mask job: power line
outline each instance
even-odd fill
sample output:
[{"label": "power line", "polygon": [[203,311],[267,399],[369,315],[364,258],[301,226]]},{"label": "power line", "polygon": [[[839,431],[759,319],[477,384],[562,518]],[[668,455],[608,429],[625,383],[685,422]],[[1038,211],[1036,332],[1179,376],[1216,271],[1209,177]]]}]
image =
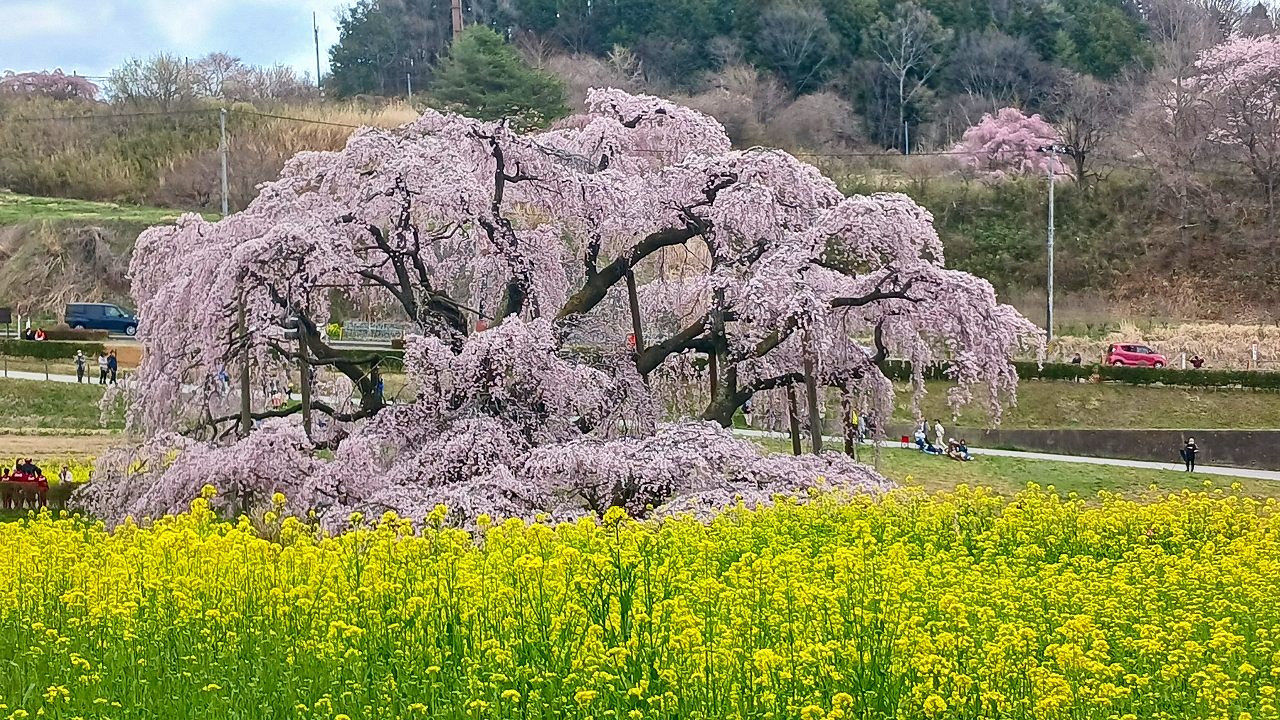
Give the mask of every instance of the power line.
[{"label": "power line", "polygon": [[215,113],[220,111],[216,108],[164,111],[154,111],[138,112],[63,116],[6,118],[2,121],[21,122],[50,122],[73,121],[88,121],[112,119],[122,119],[146,117],[177,116]]},{"label": "power line", "polygon": [[264,113],[248,110],[236,109],[229,112],[287,121],[299,122],[304,123],[353,129],[360,129],[361,126],[342,123],[287,116]]}]

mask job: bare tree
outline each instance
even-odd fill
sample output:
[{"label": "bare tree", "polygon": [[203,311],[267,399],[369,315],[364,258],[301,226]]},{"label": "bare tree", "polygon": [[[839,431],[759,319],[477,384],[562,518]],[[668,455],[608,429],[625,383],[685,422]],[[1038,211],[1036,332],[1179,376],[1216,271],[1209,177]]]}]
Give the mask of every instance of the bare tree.
[{"label": "bare tree", "polygon": [[197,93],[206,97],[225,97],[227,87],[229,82],[235,79],[243,70],[244,66],[240,58],[221,52],[214,52],[196,61],[194,65],[193,88]]},{"label": "bare tree", "polygon": [[923,91],[941,63],[943,47],[951,37],[950,30],[942,28],[937,18],[914,2],[908,1],[897,5],[892,18],[882,16],[870,30],[868,39],[871,50],[896,83],[898,116],[897,133],[903,133],[907,105]]},{"label": "bare tree", "polygon": [[[1012,37],[997,30],[988,30],[981,33],[968,33],[961,37],[947,64],[945,74],[948,85],[958,88],[971,98],[985,100],[983,112],[994,112],[1000,108],[1012,106],[1030,110],[1039,110],[1050,96],[1056,80],[1052,67],[1043,61],[1025,39]],[[968,125],[976,124],[979,118],[973,117]]]},{"label": "bare tree", "polygon": [[1100,146],[1115,132],[1122,103],[1117,89],[1090,76],[1072,73],[1067,73],[1052,94],[1056,124],[1067,152],[1074,164],[1077,181],[1083,185],[1087,183],[1090,172],[1088,164]]},{"label": "bare tree", "polygon": [[145,60],[134,58],[127,61],[120,67],[112,71],[107,82],[108,93],[114,101],[139,106],[155,105],[166,111],[174,109],[195,96],[193,81],[195,75],[184,60],[173,55],[161,53]]},{"label": "bare tree", "polygon": [[784,77],[794,93],[800,94],[818,82],[826,68],[836,41],[822,8],[795,0],[777,0],[768,6],[761,15],[756,43],[759,50]]}]

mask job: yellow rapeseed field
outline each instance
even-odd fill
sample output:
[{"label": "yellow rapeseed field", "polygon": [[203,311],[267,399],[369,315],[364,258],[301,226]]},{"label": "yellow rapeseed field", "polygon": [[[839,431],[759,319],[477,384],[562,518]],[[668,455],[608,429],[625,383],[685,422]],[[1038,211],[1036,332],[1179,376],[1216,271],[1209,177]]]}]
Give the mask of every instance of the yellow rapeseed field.
[{"label": "yellow rapeseed field", "polygon": [[1032,488],[1011,500],[963,487],[941,496],[901,490],[881,499],[827,497],[756,512],[734,510],[712,521],[633,522],[614,510],[602,523],[482,525],[476,536],[432,524],[420,532],[393,518],[335,538],[320,538],[302,521],[275,515],[222,523],[200,499],[189,514],[110,532],[81,519],[35,516],[0,526],[0,718],[626,718],[902,718],[1020,718],[1042,720],[1275,720],[1280,672],[1280,505],[1217,492],[1154,497],[1140,503],[1107,496],[1088,503]]}]

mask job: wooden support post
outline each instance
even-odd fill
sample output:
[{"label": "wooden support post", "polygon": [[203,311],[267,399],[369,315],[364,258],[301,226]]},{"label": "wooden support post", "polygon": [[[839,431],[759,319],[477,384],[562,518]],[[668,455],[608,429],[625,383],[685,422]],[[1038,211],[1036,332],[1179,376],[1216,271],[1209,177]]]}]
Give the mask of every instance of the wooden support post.
[{"label": "wooden support post", "polygon": [[242,297],[239,304],[238,319],[238,324],[241,340],[244,344],[245,351],[240,370],[240,437],[247,437],[252,430],[250,382],[250,366],[248,334],[245,305]]},{"label": "wooden support post", "polygon": [[788,403],[788,412],[789,428],[792,446],[793,455],[800,456],[803,452],[800,431],[800,427],[798,413],[798,404],[794,385],[786,385],[786,391]]}]

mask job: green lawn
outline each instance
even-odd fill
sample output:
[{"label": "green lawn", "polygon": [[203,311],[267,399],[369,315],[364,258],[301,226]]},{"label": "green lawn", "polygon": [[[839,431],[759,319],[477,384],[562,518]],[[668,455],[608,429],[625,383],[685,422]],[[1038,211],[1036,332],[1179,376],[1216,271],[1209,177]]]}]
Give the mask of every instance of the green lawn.
[{"label": "green lawn", "polygon": [[[1082,497],[1093,497],[1100,490],[1136,497],[1150,492],[1150,486],[1156,484],[1161,492],[1177,492],[1184,489],[1203,490],[1206,481],[1214,488],[1228,489],[1238,481],[1245,493],[1259,497],[1280,497],[1280,483],[1197,473],[1129,468],[1081,463],[976,455],[972,461],[961,462],[912,450],[884,447],[877,458],[875,447],[861,445],[858,460],[874,466],[886,477],[902,485],[920,487],[929,492],[951,490],[962,484],[990,487],[1002,495],[1012,495],[1026,488],[1028,483],[1034,482],[1042,487],[1052,486],[1061,494],[1077,493]],[[790,453],[789,440],[764,439],[757,441],[769,451]]]},{"label": "green lawn", "polygon": [[[1044,381],[1025,381],[1019,384],[1017,407],[1009,409],[1002,418],[1001,427],[1011,428],[1253,429],[1280,428],[1280,393],[1238,389],[1201,389]],[[949,425],[954,424],[946,399],[947,383],[931,382],[922,405],[926,418],[943,418]],[[984,427],[989,424],[984,402],[980,396],[960,413],[959,424],[970,427]],[[911,423],[910,391],[900,386],[894,418],[896,422]]]},{"label": "green lawn", "polygon": [[169,222],[175,219],[181,212],[171,209],[124,205],[71,199],[36,197],[4,192],[0,192],[0,226],[11,225],[28,222],[53,221],[114,221],[148,225]]},{"label": "green lawn", "polygon": [[[1280,497],[1280,483],[1195,473],[1128,468],[1077,463],[990,456],[977,456],[969,462],[960,462],[911,450],[881,449],[878,469],[887,477],[901,484],[921,487],[931,492],[952,489],[961,484],[991,487],[1001,494],[1012,495],[1034,482],[1043,487],[1051,485],[1061,494],[1077,493],[1082,497],[1093,497],[1101,490],[1135,496],[1150,492],[1149,487],[1154,483],[1161,491],[1202,490],[1206,481],[1216,488],[1229,488],[1235,481],[1242,484],[1244,492],[1260,497]],[[874,451],[866,448],[860,459],[869,463],[875,463]]]},{"label": "green lawn", "polygon": [[[99,403],[104,390],[96,384],[82,385],[54,382],[8,379],[0,379],[0,425],[10,429],[99,429]],[[121,422],[117,419],[110,425],[114,428],[121,428]]]}]

